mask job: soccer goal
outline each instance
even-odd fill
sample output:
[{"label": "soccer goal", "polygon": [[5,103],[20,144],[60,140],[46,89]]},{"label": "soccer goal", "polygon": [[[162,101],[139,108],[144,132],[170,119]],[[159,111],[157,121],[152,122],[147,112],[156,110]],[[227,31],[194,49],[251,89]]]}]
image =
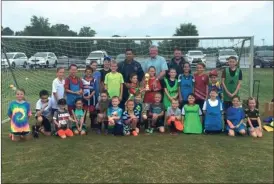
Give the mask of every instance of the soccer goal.
[{"label": "soccer goal", "polygon": [[[217,68],[220,76],[222,68],[226,67],[226,58],[233,55],[237,57],[239,62],[239,66],[243,71],[244,78],[243,81],[243,86],[241,90],[241,96],[245,98],[249,95],[252,95],[253,83],[253,60],[254,40],[254,36],[222,37],[187,36],[167,37],[58,37],[36,36],[2,36],[1,71],[1,100],[2,108],[1,112],[2,116],[1,120],[7,119],[7,109],[9,102],[15,98],[14,91],[15,87],[25,88],[26,94],[26,98],[31,104],[34,111],[35,104],[39,97],[39,90],[45,89],[51,92],[52,81],[55,77],[56,68],[61,66],[67,68],[70,64],[75,63],[82,69],[93,60],[102,65],[103,58],[107,55],[115,59],[119,62],[125,60],[125,49],[129,48],[133,49],[136,60],[143,64],[149,56],[149,47],[153,45],[157,46],[159,51],[159,55],[163,56],[169,63],[173,55],[175,47],[181,50],[186,61],[190,62],[194,65],[198,62],[205,62],[207,70]],[[80,77],[83,74],[79,72]]]}]

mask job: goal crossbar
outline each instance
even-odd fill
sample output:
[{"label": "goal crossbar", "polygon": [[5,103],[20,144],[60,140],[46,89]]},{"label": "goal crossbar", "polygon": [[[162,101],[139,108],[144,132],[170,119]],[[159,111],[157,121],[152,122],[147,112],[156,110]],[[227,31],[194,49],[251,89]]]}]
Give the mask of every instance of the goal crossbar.
[{"label": "goal crossbar", "polygon": [[170,36],[150,37],[77,37],[55,36],[2,36],[2,38],[17,39],[41,39],[60,40],[104,40],[170,40],[189,39],[238,39],[251,40],[253,36],[226,36],[222,37],[210,36]]}]

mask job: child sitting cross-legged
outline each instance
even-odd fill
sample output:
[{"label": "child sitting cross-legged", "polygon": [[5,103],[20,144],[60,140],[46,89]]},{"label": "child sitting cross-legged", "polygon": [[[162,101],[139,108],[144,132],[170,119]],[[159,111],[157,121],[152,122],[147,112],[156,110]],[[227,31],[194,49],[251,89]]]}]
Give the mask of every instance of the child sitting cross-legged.
[{"label": "child sitting cross-legged", "polygon": [[162,95],[159,92],[154,95],[154,100],[155,102],[151,104],[149,108],[149,112],[148,116],[143,116],[143,118],[149,120],[147,121],[148,125],[146,131],[146,133],[152,134],[155,128],[159,128],[158,129],[160,133],[164,133],[165,129],[164,128],[164,106],[161,102]]},{"label": "child sitting cross-legged", "polygon": [[171,105],[171,107],[168,107],[167,112],[167,123],[170,129],[171,135],[177,135],[178,133],[179,132],[183,130],[183,125],[181,121],[181,110],[177,107],[179,107],[179,101],[177,99],[173,99]]},{"label": "child sitting cross-legged", "polygon": [[69,127],[70,127],[70,121],[74,121],[70,116],[69,111],[65,109],[67,104],[65,99],[59,99],[57,103],[58,105],[58,110],[55,111],[54,114],[53,120],[54,122],[57,135],[62,138],[71,137],[73,136],[73,132],[71,131]]},{"label": "child sitting cross-legged", "polygon": [[139,119],[140,115],[138,110],[134,109],[134,100],[128,100],[126,103],[126,109],[123,113],[122,120],[123,118],[124,128],[124,135],[128,135],[132,134],[133,136],[137,136],[139,132],[139,128],[137,128],[137,126]]},{"label": "child sitting cross-legged", "polygon": [[75,102],[75,108],[72,112],[73,118],[74,118],[74,122],[72,124],[72,130],[75,135],[85,135],[87,133],[87,129],[85,121],[86,112],[87,111],[83,110],[83,103],[81,98],[77,98]]},{"label": "child sitting cross-legged", "polygon": [[108,120],[108,133],[111,133],[116,136],[119,135],[123,136],[123,124],[121,119],[122,117],[122,113],[123,113],[121,108],[119,108],[120,101],[118,96],[113,96],[111,101],[112,105],[112,106],[108,108],[107,112]]}]

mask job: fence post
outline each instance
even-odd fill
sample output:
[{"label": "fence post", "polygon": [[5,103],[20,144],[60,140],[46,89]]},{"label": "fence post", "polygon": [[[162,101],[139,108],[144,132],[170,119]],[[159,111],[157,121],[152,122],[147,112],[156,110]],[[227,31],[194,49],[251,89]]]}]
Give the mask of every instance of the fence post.
[{"label": "fence post", "polygon": [[249,80],[249,87],[250,87],[249,91],[249,95],[252,96],[253,96],[253,79],[254,81],[253,76],[254,78],[253,74],[254,75],[253,71],[254,61],[254,37],[253,35],[250,39],[250,49],[249,64],[249,75],[250,79]]}]

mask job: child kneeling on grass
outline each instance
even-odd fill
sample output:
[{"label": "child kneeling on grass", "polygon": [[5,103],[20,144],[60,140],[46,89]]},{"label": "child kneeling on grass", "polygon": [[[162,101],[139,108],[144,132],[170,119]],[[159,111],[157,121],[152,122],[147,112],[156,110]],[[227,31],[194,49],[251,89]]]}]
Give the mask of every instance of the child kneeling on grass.
[{"label": "child kneeling on grass", "polygon": [[75,103],[75,107],[76,107],[72,112],[74,120],[74,122],[72,124],[72,130],[75,135],[85,135],[87,133],[87,129],[85,121],[86,111],[83,110],[83,104],[82,99],[78,98],[80,99],[76,99]]},{"label": "child kneeling on grass", "polygon": [[69,111],[65,109],[65,108],[67,104],[65,99],[61,99],[57,101],[58,106],[58,110],[56,111],[55,111],[53,119],[55,126],[57,135],[62,138],[71,137],[73,136],[73,132],[69,129],[69,125],[71,123],[68,121],[73,121],[73,120],[70,116]]},{"label": "child kneeling on grass", "polygon": [[261,122],[259,110],[255,108],[256,106],[256,102],[255,98],[251,97],[248,100],[248,109],[245,110],[245,113],[247,121],[247,126],[249,135],[253,137],[261,137],[263,136],[262,131],[262,124]]},{"label": "child kneeling on grass", "polygon": [[30,105],[29,103],[25,101],[25,93],[24,89],[17,89],[16,92],[16,100],[11,102],[8,109],[8,116],[10,117],[11,129],[10,127],[11,132],[9,135],[12,141],[18,141],[22,139],[24,140],[28,140],[32,138],[30,133],[29,120],[30,116],[31,118],[31,112]]},{"label": "child kneeling on grass", "polygon": [[183,109],[182,107],[182,112],[183,118],[182,118],[184,126],[184,133],[199,134],[203,133],[202,132],[202,112],[198,104],[195,104],[195,97],[193,93],[192,93],[188,95],[188,104],[184,105]]},{"label": "child kneeling on grass", "polygon": [[177,135],[178,133],[179,132],[183,130],[183,125],[181,121],[181,110],[177,107],[179,107],[179,101],[177,99],[173,99],[172,102],[171,107],[168,107],[167,112],[167,123],[170,129],[171,135]]},{"label": "child kneeling on grass", "polygon": [[108,121],[108,133],[112,133],[112,134],[117,136],[118,135],[123,135],[123,124],[121,118],[123,113],[121,108],[119,108],[120,101],[118,96],[113,96],[112,99],[112,107],[109,107],[107,111]]},{"label": "child kneeling on grass", "polygon": [[126,109],[123,113],[123,117],[122,115],[124,126],[124,135],[128,135],[132,134],[134,136],[138,136],[139,131],[139,127],[138,129],[137,126],[139,119],[140,115],[138,110],[134,109],[134,100],[128,100],[126,103]]},{"label": "child kneeling on grass", "polygon": [[245,135],[246,133],[246,126],[244,122],[245,115],[243,110],[240,106],[240,98],[239,96],[235,96],[233,97],[232,98],[232,102],[233,106],[228,108],[227,111],[226,116],[227,121],[226,130],[228,131],[228,135],[231,136],[235,136],[235,133],[240,133],[238,134]]}]

